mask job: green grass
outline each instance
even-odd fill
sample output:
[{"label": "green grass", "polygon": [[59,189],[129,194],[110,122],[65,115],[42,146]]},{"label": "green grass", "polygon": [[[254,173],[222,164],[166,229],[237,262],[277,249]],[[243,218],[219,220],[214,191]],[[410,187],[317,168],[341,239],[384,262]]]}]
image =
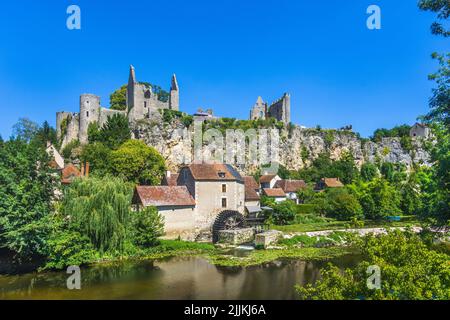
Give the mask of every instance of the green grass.
[{"label": "green grass", "polygon": [[349,254],[356,253],[355,249],[347,247],[331,247],[327,248],[290,248],[282,249],[258,250],[252,251],[247,257],[239,257],[229,256],[222,254],[210,254],[205,257],[213,264],[219,266],[226,266],[230,267],[235,266],[241,266],[245,267],[258,265],[281,259],[287,259],[316,260],[325,260]]},{"label": "green grass", "polygon": [[361,229],[362,228],[387,227],[404,227],[420,225],[419,221],[415,219],[409,219],[406,221],[391,222],[385,221],[379,221],[365,220],[363,226],[356,227],[345,221],[339,221],[333,220],[329,221],[306,223],[302,223],[282,226],[272,225],[269,228],[273,229],[288,233],[293,232],[308,232],[328,230],[333,230],[353,228]]}]

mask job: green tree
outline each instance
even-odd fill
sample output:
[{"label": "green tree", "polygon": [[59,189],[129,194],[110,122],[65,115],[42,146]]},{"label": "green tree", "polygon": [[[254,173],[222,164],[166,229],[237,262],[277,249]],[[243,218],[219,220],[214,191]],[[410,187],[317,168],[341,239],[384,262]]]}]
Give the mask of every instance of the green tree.
[{"label": "green tree", "polygon": [[[381,236],[368,235],[358,245],[364,260],[354,269],[347,269],[343,272],[331,264],[321,271],[322,278],[314,284],[303,287],[297,286],[296,288],[300,298],[306,300],[321,300],[325,299],[336,300],[353,300],[357,299],[376,300],[450,300],[450,268],[447,255],[429,249],[417,235],[410,233],[403,233],[397,230]],[[367,271],[368,267],[374,265],[379,266],[381,273],[381,288],[374,290],[368,288],[367,283],[368,276]]]},{"label": "green tree", "polygon": [[273,222],[277,225],[286,225],[292,223],[295,219],[296,207],[295,203],[289,200],[272,205],[273,211],[272,216]]},{"label": "green tree", "polygon": [[147,207],[143,210],[133,212],[132,216],[134,233],[133,238],[134,243],[139,246],[144,247],[149,247],[154,246],[158,244],[158,237],[162,236],[164,232],[164,226],[163,217],[159,213],[156,207]]},{"label": "green tree", "polygon": [[15,251],[22,257],[32,258],[34,256],[44,255],[46,248],[46,240],[49,234],[50,216],[52,209],[52,202],[54,198],[54,189],[58,187],[55,171],[48,166],[50,159],[42,146],[26,142],[34,137],[30,136],[25,139],[14,139],[0,144],[0,247]]},{"label": "green tree", "polygon": [[91,127],[90,137],[89,135],[88,138],[93,137],[92,141],[89,138],[89,142],[100,142],[106,146],[111,149],[116,149],[123,143],[131,138],[131,132],[129,126],[128,118],[121,114],[114,114],[113,116],[109,116],[106,123],[97,131],[95,126]]},{"label": "green tree", "polygon": [[364,214],[366,218],[378,220],[385,218],[388,216],[393,216],[401,214],[400,205],[401,199],[399,190],[384,179],[376,179],[366,185],[366,189],[360,191],[360,196],[359,201],[363,209]]},{"label": "green tree", "polygon": [[157,185],[160,183],[165,171],[165,162],[161,155],[152,147],[147,146],[144,142],[137,140],[129,140],[123,144],[116,150],[111,153],[111,167],[114,174],[123,178],[127,181],[149,185]]},{"label": "green tree", "polygon": [[297,197],[300,203],[305,204],[312,202],[316,195],[316,193],[312,185],[308,185],[307,187],[299,189],[297,192]]},{"label": "green tree", "polygon": [[121,179],[111,177],[97,178],[93,178],[76,179],[65,191],[62,210],[64,216],[70,217],[68,229],[75,231],[88,238],[95,249],[101,252],[121,253],[124,249],[124,244],[128,236],[128,228],[130,225],[130,210],[132,189],[130,185],[125,183]]},{"label": "green tree", "polygon": [[[446,0],[420,0],[419,7],[421,10],[430,11],[437,13],[438,20],[445,20],[449,18],[450,14],[450,3]],[[445,37],[450,36],[450,30],[445,29],[441,22],[436,21],[432,24],[431,29],[432,33],[436,35],[441,35]]]},{"label": "green tree", "polygon": [[376,165],[372,163],[364,163],[361,167],[360,175],[363,180],[364,181],[368,182],[378,177],[379,171],[378,173],[378,169]]},{"label": "green tree", "polygon": [[328,189],[322,197],[318,197],[312,202],[316,205],[316,210],[322,215],[340,220],[347,221],[361,219],[363,218],[363,210],[356,197],[345,188]]},{"label": "green tree", "polygon": [[28,142],[32,139],[35,138],[39,130],[39,125],[36,123],[27,118],[20,118],[18,122],[13,126],[13,137]]},{"label": "green tree", "polygon": [[94,142],[84,146],[81,153],[80,158],[83,162],[89,162],[90,166],[90,172],[95,175],[101,177],[113,172],[111,170],[110,160],[111,150],[104,145],[100,142]]},{"label": "green tree", "polygon": [[127,85],[123,85],[118,89],[111,94],[110,97],[110,109],[115,110],[126,110],[127,105],[126,101],[127,89]]}]

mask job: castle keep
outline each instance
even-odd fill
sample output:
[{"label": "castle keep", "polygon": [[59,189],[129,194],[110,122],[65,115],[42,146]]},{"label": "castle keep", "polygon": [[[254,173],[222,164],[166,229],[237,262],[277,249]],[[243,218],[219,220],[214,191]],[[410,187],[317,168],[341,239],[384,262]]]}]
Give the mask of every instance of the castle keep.
[{"label": "castle keep", "polygon": [[56,126],[58,138],[62,138],[62,148],[73,140],[78,140],[83,144],[88,142],[88,128],[91,123],[97,122],[99,126],[103,126],[109,117],[115,114],[121,114],[128,117],[130,123],[150,116],[151,112],[160,109],[166,109],[179,110],[179,90],[177,80],[174,74],[171,81],[170,95],[168,101],[161,101],[158,95],[152,92],[152,88],[148,85],[137,81],[134,67],[130,66],[129,78],[127,87],[126,110],[113,110],[101,106],[100,97],[93,94],[83,94],[80,96],[79,109],[79,113],[65,112],[57,112],[56,117]]}]

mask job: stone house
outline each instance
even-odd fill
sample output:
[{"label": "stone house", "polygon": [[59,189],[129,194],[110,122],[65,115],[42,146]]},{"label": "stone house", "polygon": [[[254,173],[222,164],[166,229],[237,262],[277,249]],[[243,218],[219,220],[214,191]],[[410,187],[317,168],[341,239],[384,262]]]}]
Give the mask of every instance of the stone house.
[{"label": "stone house", "polygon": [[430,128],[425,125],[426,124],[417,123],[413,125],[410,130],[410,137],[413,138],[422,138],[426,139],[430,137],[431,133],[431,132]]},{"label": "stone house", "polygon": [[195,228],[195,202],[188,190],[186,186],[136,186],[133,197],[133,204],[138,211],[142,207],[155,206],[164,219],[166,237],[176,237],[191,233]]},{"label": "stone house", "polygon": [[270,198],[273,198],[277,204],[278,203],[281,202],[286,201],[287,196],[285,192],[280,188],[264,188],[262,189],[263,195],[264,195]]},{"label": "stone house", "polygon": [[248,207],[259,207],[260,203],[259,186],[254,177],[250,176],[246,176],[242,178],[244,179],[245,192],[245,206]]},{"label": "stone house", "polygon": [[259,180],[261,190],[262,189],[267,189],[274,188],[275,185],[277,181],[279,181],[282,179],[277,175],[262,175]]},{"label": "stone house", "polygon": [[305,181],[301,180],[297,180],[283,179],[276,182],[275,187],[275,188],[279,188],[283,190],[285,192],[287,199],[289,199],[293,201],[297,204],[299,204],[298,195],[297,196],[297,191],[303,188],[306,188],[307,185],[306,185]]},{"label": "stone house", "polygon": [[206,232],[211,232],[214,224],[220,219],[222,214],[233,212],[238,217],[242,217],[245,212],[245,191],[244,180],[241,176],[232,166],[224,164],[214,164],[194,163],[181,169],[177,177],[176,186],[171,178],[164,178],[168,185],[153,187],[136,187],[133,199],[133,204],[137,209],[151,205],[155,205],[164,218],[166,237],[171,238],[195,239],[199,235]]}]

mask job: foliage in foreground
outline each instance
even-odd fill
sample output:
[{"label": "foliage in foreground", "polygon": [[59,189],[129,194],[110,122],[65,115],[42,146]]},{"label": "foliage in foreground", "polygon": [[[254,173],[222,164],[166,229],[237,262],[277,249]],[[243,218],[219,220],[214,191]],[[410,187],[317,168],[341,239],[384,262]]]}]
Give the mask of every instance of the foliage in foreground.
[{"label": "foliage in foreground", "polygon": [[[387,235],[377,236],[370,235],[363,238],[359,246],[364,260],[354,269],[347,269],[343,272],[331,264],[321,271],[322,277],[314,286],[310,284],[305,287],[296,286],[300,299],[311,300],[346,300],[361,299],[394,300],[450,299],[450,271],[449,256],[430,249],[426,246],[419,236],[411,233],[403,233],[399,231],[391,231]],[[378,265],[381,270],[381,289],[372,290],[367,287],[367,268],[372,265]]]}]

